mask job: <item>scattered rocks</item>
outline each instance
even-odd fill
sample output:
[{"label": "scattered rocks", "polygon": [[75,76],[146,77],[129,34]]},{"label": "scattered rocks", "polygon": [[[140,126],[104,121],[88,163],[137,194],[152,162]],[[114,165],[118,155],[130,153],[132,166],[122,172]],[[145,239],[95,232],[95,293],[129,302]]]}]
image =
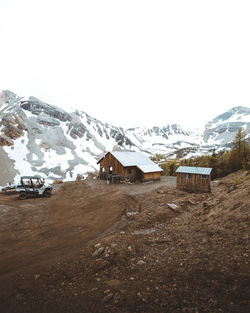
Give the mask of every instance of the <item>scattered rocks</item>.
[{"label": "scattered rocks", "polygon": [[126,213],[127,217],[130,217],[135,215],[139,213],[138,211],[133,211],[135,212],[128,212]]},{"label": "scattered rocks", "polygon": [[35,274],[34,277],[35,281],[36,280],[40,278],[40,275],[39,274]]},{"label": "scattered rocks", "polygon": [[101,255],[104,251],[104,247],[100,247],[100,248],[94,251],[92,255],[92,257],[97,257]]},{"label": "scattered rocks", "polygon": [[145,235],[150,234],[155,232],[157,230],[154,228],[149,228],[151,229],[136,230],[131,233],[133,235]]},{"label": "scattered rocks", "polygon": [[203,202],[202,204],[204,208],[209,208],[210,206],[207,202]]},{"label": "scattered rocks", "polygon": [[211,184],[213,187],[218,187],[221,183],[221,181],[219,180],[215,180],[217,181],[212,181]]},{"label": "scattered rocks", "polygon": [[142,265],[146,264],[146,262],[142,260],[139,260],[137,263],[137,265]]},{"label": "scattered rocks", "polygon": [[162,190],[157,190],[157,193],[160,194],[164,194],[164,191]]},{"label": "scattered rocks", "polygon": [[168,208],[175,212],[178,212],[177,208],[178,210],[178,206],[177,205],[172,203],[168,203]]},{"label": "scattered rocks", "polygon": [[110,293],[106,295],[101,301],[102,304],[103,302],[103,304],[108,302],[109,301],[113,298],[113,293]]}]

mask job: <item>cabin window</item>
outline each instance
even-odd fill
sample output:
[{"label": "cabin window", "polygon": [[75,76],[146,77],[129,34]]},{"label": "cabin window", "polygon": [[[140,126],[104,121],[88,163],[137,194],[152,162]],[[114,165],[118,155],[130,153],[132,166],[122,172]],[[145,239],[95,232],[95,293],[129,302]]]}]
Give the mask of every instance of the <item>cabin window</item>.
[{"label": "cabin window", "polygon": [[207,175],[201,175],[202,180],[203,179],[207,179]]},{"label": "cabin window", "polygon": [[190,179],[190,174],[186,173],[185,175],[185,179],[188,180]]},{"label": "cabin window", "polygon": [[106,170],[103,168],[100,170],[103,172]]},{"label": "cabin window", "polygon": [[128,170],[129,174],[132,174],[132,169],[130,169]]},{"label": "cabin window", "polygon": [[113,168],[111,165],[109,168],[109,174],[112,174]]}]

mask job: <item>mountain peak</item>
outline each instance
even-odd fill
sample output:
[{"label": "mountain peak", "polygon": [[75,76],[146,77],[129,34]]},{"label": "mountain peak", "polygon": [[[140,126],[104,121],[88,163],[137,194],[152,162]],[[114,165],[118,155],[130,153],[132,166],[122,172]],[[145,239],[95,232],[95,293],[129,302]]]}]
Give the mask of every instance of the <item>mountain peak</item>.
[{"label": "mountain peak", "polygon": [[226,121],[230,119],[231,119],[231,123],[233,121],[232,118],[236,121],[242,119],[242,117],[250,115],[250,108],[241,106],[235,106],[224,113],[218,116],[213,119],[214,122],[222,121]]}]

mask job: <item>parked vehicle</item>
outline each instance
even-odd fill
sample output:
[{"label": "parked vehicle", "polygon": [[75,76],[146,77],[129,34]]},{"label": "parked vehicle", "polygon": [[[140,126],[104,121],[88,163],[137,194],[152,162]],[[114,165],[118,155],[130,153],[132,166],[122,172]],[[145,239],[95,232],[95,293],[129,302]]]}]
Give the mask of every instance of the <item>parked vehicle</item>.
[{"label": "parked vehicle", "polygon": [[36,197],[40,196],[49,197],[51,196],[52,189],[51,185],[47,184],[43,178],[39,176],[22,176],[20,181],[20,185],[16,186],[15,191],[19,193],[19,198],[20,200],[24,200],[28,198],[29,197]]}]

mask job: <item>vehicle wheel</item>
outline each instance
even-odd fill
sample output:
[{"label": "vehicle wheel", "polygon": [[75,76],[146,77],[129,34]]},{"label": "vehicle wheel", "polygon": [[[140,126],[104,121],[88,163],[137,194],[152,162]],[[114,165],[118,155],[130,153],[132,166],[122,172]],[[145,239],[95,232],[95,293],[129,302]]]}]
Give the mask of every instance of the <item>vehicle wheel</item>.
[{"label": "vehicle wheel", "polygon": [[43,196],[47,198],[51,196],[51,191],[49,190],[45,190],[43,194]]},{"label": "vehicle wheel", "polygon": [[28,196],[26,192],[20,192],[19,194],[19,198],[20,200],[24,200],[28,198]]}]

